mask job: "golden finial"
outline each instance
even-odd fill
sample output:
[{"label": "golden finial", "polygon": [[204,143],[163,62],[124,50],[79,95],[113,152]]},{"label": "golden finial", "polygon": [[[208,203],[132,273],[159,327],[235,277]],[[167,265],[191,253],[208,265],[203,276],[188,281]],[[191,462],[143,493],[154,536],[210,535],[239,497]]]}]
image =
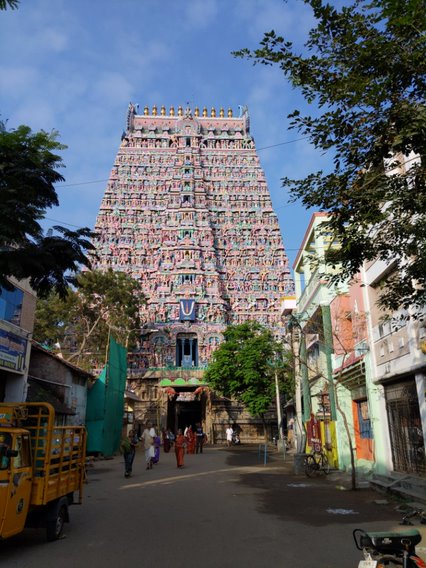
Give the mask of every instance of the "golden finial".
[{"label": "golden finial", "polygon": [[161,110],[160,112],[161,116],[165,116],[166,114],[166,110],[164,105],[161,106]]},{"label": "golden finial", "polygon": [[225,115],[223,107],[221,107],[219,112],[219,116],[221,117],[225,117],[223,116]]},{"label": "golden finial", "polygon": [[148,106],[145,106],[144,109],[144,115],[148,116],[149,115],[149,111]]},{"label": "golden finial", "polygon": [[152,114],[153,116],[157,116],[157,107],[155,104],[152,109]]},{"label": "golden finial", "polygon": [[179,106],[178,109],[178,116],[182,116],[183,114],[183,110],[182,106]]},{"label": "golden finial", "polygon": [[199,108],[197,107],[195,107],[194,111],[194,115],[197,117],[199,117],[200,113]]},{"label": "golden finial", "polygon": [[209,116],[208,115],[208,112],[206,107],[204,107],[202,112],[202,116],[205,117]]},{"label": "golden finial", "polygon": [[175,110],[173,105],[172,107],[171,105],[170,110],[169,112],[170,116],[174,116],[175,114]]},{"label": "golden finial", "polygon": [[216,117],[216,111],[214,107],[212,107],[211,112],[211,117]]},{"label": "golden finial", "polygon": [[227,111],[228,117],[232,117],[233,115],[233,113],[232,108],[228,108],[228,113]]}]

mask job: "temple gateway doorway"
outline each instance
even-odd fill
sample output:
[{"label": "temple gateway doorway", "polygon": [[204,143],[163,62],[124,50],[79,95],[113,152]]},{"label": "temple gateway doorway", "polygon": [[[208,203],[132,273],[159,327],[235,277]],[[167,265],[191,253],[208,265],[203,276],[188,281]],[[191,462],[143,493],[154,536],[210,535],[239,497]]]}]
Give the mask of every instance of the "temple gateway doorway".
[{"label": "temple gateway doorway", "polygon": [[204,396],[197,398],[194,391],[180,391],[173,399],[168,401],[167,424],[168,428],[175,432],[179,429],[183,431],[188,426],[192,426],[193,430],[195,430],[195,425],[199,422],[204,424],[205,418],[205,411],[206,405]]}]

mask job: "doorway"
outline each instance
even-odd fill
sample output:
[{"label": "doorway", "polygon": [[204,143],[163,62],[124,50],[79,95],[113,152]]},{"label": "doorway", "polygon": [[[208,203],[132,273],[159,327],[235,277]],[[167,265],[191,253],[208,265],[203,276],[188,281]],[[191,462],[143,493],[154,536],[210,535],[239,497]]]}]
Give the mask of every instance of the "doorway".
[{"label": "doorway", "polygon": [[168,402],[167,427],[176,433],[179,428],[183,431],[187,426],[191,425],[194,431],[195,426],[198,422],[202,423],[205,418],[205,398],[202,396],[200,400],[182,401],[178,401],[175,399]]}]

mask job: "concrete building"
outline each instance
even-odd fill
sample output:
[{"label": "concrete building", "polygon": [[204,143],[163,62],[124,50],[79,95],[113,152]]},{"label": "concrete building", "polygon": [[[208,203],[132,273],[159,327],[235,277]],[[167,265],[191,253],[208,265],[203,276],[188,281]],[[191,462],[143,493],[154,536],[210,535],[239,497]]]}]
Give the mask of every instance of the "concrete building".
[{"label": "concrete building", "polygon": [[[299,420],[306,427],[308,449],[316,445],[315,436],[326,451],[332,464],[341,469],[351,469],[351,451],[353,450],[357,472],[374,474],[378,484],[395,488],[400,474],[408,485],[407,476],[426,477],[425,443],[426,435],[426,327],[424,318],[413,318],[411,312],[386,313],[378,305],[379,294],[386,288],[386,280],[393,271],[392,264],[379,261],[367,263],[351,282],[344,282],[338,285],[332,282],[333,270],[324,263],[324,254],[328,247],[338,246],[329,236],[322,225],[328,214],[318,213],[313,215],[294,265],[296,296],[295,310],[287,310],[287,322],[291,321],[297,328],[297,349],[300,386],[298,390]],[[419,492],[413,488],[412,496]],[[299,423],[299,432],[304,431]]]},{"label": "concrete building", "polygon": [[426,429],[426,313],[421,317],[412,318],[409,310],[395,313],[386,313],[378,307],[377,302],[386,280],[392,272],[392,264],[376,261],[366,264],[363,271],[364,289],[367,309],[374,382],[375,388],[379,394],[380,418],[378,426],[381,432],[382,445],[377,448],[377,473],[398,472],[402,474],[412,474],[426,477],[426,455],[425,451]]},{"label": "concrete building", "polygon": [[11,289],[0,288],[0,401],[9,402],[21,402],[26,400],[28,370],[31,350],[31,340],[34,323],[34,316],[36,300],[35,294],[25,281],[17,281],[11,277],[10,281]]},{"label": "concrete building", "polygon": [[49,402],[54,406],[59,423],[66,425],[78,425],[85,424],[86,420],[87,392],[95,377],[90,373],[85,371],[54,354],[37,343],[33,343],[29,365],[27,402]]}]

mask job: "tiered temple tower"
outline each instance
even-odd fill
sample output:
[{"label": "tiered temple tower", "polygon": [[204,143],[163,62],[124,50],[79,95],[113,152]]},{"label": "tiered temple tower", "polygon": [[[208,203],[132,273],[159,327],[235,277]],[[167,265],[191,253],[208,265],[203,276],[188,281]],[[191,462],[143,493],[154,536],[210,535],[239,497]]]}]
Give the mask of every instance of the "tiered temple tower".
[{"label": "tiered temple tower", "polygon": [[292,293],[293,285],[276,215],[272,208],[269,192],[249,128],[249,115],[246,107],[240,107],[239,117],[230,110],[211,111],[178,107],[178,111],[145,107],[143,114],[138,114],[137,107],[130,103],[127,116],[127,124],[102,202],[96,224],[97,268],[110,268],[126,272],[139,281],[148,302],[141,309],[142,328],[140,349],[130,355],[130,386],[145,402],[139,405],[139,421],[148,416],[172,428],[202,419],[213,438],[220,439],[225,422],[237,419],[228,407],[226,419],[206,388],[201,377],[212,353],[220,342],[226,326],[251,319],[275,328],[280,325],[280,304],[283,296]]}]

